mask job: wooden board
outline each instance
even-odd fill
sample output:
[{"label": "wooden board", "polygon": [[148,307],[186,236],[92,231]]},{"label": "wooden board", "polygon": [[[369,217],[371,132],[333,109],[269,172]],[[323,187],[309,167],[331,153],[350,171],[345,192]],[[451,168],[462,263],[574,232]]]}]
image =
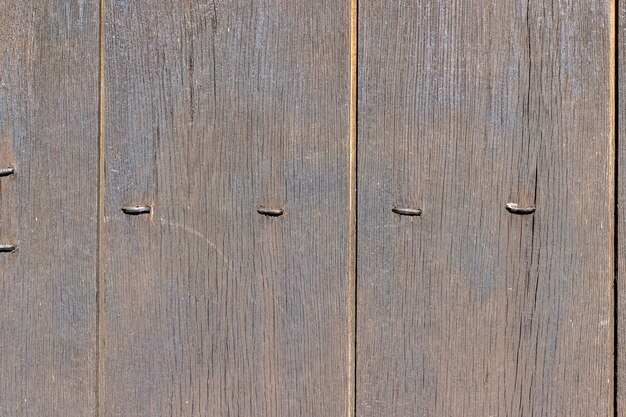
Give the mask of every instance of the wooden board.
[{"label": "wooden board", "polygon": [[[346,416],[348,405],[348,172],[350,74],[349,47],[349,7],[344,2],[244,1],[112,1],[105,2],[105,110],[105,144],[104,301],[101,405],[103,416]],[[152,206],[151,214],[128,217],[119,210],[124,205]],[[257,214],[258,206],[285,209],[281,218]]]},{"label": "wooden board", "polygon": [[96,409],[96,365],[97,345],[96,322],[96,249],[98,158],[98,5],[93,2],[50,0],[0,0],[0,31],[0,168],[15,166],[15,175],[0,177],[0,244],[18,244],[15,253],[0,253],[0,416],[94,416]]},{"label": "wooden board", "polygon": [[[357,416],[613,416],[613,208],[614,180],[611,99],[611,6],[609,0],[504,2],[427,0],[359,3],[359,178],[357,336]],[[507,202],[536,207],[535,215],[513,215],[504,209]],[[391,212],[393,206],[423,209],[421,217],[400,216]]]},{"label": "wooden board", "polygon": [[626,202],[626,80],[624,76],[626,69],[626,52],[624,42],[626,38],[626,4],[622,1],[618,1],[616,24],[616,35],[615,39],[617,51],[615,86],[617,97],[616,119],[617,161],[617,223],[615,232],[617,237],[616,282],[616,326],[617,340],[616,353],[617,357],[616,362],[616,415],[620,417],[626,416],[626,314]]}]

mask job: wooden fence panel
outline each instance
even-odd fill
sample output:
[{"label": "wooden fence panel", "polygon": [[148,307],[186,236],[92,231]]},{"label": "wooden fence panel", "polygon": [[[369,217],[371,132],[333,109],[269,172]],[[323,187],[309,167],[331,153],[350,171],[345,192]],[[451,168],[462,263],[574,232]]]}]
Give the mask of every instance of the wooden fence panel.
[{"label": "wooden fence panel", "polygon": [[[614,49],[624,30],[625,5],[611,0],[500,2],[474,0],[360,1],[358,19],[358,100],[351,109],[351,2],[189,0],[184,2],[148,1],[0,0],[0,416],[352,416],[356,381],[356,416],[608,416],[624,414],[624,248],[624,214],[626,186],[614,176],[626,166],[623,122],[615,133],[615,92],[618,96],[617,117],[624,115],[624,82],[615,76],[626,69],[623,48]],[[358,191],[351,180],[351,147],[358,138]],[[356,374],[353,361],[354,279],[356,283]]]}]

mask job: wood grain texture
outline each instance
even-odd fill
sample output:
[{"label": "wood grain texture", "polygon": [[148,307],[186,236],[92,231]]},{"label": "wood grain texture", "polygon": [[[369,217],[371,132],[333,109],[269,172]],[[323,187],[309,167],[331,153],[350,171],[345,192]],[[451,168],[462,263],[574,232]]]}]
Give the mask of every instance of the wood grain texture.
[{"label": "wood grain texture", "polygon": [[619,0],[617,4],[616,34],[616,65],[617,75],[616,82],[617,106],[616,110],[617,126],[616,136],[618,145],[617,150],[617,225],[616,229],[617,237],[617,254],[616,299],[617,337],[616,398],[617,416],[621,417],[626,416],[626,292],[626,148],[626,80],[624,76],[626,69],[626,50],[624,42],[626,38],[626,2]]},{"label": "wood grain texture", "polygon": [[[334,417],[347,415],[347,374],[348,172],[350,63],[349,56],[349,7],[344,2],[242,1],[111,1],[105,2],[105,178],[103,363],[102,388],[103,416],[297,416]],[[119,210],[124,205],[151,205],[150,215],[128,216]],[[256,210],[260,206],[285,209],[280,217],[261,216]]]},{"label": "wood grain texture", "polygon": [[[359,184],[357,335],[357,416],[611,416],[613,411],[613,151],[611,121],[611,7],[608,1],[430,1],[360,2],[359,13]],[[515,215],[504,210],[508,202],[537,207],[532,215]],[[422,208],[422,217],[404,217],[391,212],[393,206]]]},{"label": "wood grain texture", "polygon": [[16,243],[19,249],[13,253],[0,253],[0,416],[94,416],[96,408],[96,264],[98,96],[98,7],[94,2],[50,0],[0,0],[0,163],[0,167],[15,166],[15,175],[0,177],[0,244]]}]

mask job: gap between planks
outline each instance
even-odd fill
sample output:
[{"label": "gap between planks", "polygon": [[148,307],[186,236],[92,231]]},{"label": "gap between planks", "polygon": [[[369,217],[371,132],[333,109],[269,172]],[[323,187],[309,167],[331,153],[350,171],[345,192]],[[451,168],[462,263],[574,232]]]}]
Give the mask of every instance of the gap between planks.
[{"label": "gap between planks", "polygon": [[348,374],[347,404],[346,409],[348,417],[354,417],[356,413],[356,365],[356,339],[357,323],[356,319],[357,309],[357,200],[357,83],[358,79],[357,66],[357,38],[358,0],[350,0],[350,97],[349,151],[349,228],[348,281],[348,306],[347,310],[348,338],[347,342]]},{"label": "gap between planks", "polygon": [[104,33],[104,0],[99,0],[99,68],[98,107],[98,178],[97,185],[98,189],[97,204],[97,231],[96,294],[97,303],[96,320],[97,343],[96,346],[96,415],[100,417],[104,415],[103,410],[103,397],[102,380],[104,368],[104,357],[103,350],[104,346],[103,333],[104,280],[104,270],[103,266],[104,252],[103,244],[104,210],[104,185],[105,163],[105,152],[104,131],[105,127],[104,110],[104,78],[105,74]]},{"label": "gap between planks", "polygon": [[618,254],[619,227],[618,194],[619,186],[618,182],[619,166],[619,133],[618,125],[619,121],[615,111],[618,109],[618,72],[616,67],[618,62],[618,51],[617,47],[618,35],[617,29],[619,26],[619,11],[616,6],[616,0],[610,0],[610,30],[609,37],[610,41],[609,52],[609,86],[610,90],[609,97],[609,121],[610,125],[609,130],[613,156],[613,165],[612,169],[613,181],[613,208],[614,212],[613,221],[613,270],[614,274],[613,283],[613,417],[619,416],[618,402],[619,386],[618,387],[619,357],[618,334],[619,321],[618,320],[619,315],[618,306],[619,275]]}]

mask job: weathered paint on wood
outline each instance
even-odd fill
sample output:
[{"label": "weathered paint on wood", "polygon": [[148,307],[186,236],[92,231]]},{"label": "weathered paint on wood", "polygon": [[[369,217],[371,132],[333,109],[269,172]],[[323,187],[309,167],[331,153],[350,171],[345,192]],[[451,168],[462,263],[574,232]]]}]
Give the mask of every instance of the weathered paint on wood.
[{"label": "weathered paint on wood", "polygon": [[[14,166],[15,173],[2,172],[0,178],[0,262],[0,416],[94,416],[96,408],[96,357],[97,353],[96,314],[96,251],[98,151],[98,5],[93,2],[54,0],[0,0],[0,170]],[[16,252],[4,252],[6,245],[17,245]]]},{"label": "weathered paint on wood", "polygon": [[[350,76],[350,10],[344,2],[244,1],[132,1],[105,1],[105,107],[105,162],[104,285],[102,407],[103,416],[297,416],[334,417],[347,415],[348,402],[348,168]],[[151,213],[129,216],[120,210],[124,206],[151,206]],[[257,208],[284,210],[283,216],[264,216]]]},{"label": "weathered paint on wood", "polygon": [[[611,6],[609,0],[503,2],[430,0],[426,1],[363,1],[359,7],[359,186],[357,336],[357,416],[613,416],[613,271],[614,159],[611,106]],[[537,209],[534,214],[520,215],[505,210],[507,202]],[[420,217],[401,216],[392,212],[393,206],[422,209]]]}]

